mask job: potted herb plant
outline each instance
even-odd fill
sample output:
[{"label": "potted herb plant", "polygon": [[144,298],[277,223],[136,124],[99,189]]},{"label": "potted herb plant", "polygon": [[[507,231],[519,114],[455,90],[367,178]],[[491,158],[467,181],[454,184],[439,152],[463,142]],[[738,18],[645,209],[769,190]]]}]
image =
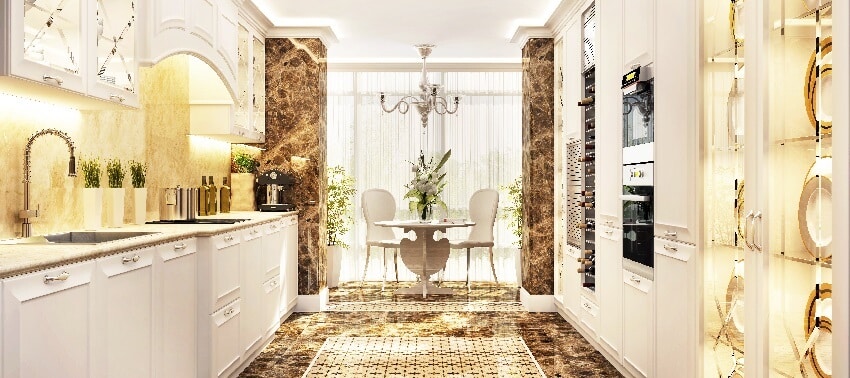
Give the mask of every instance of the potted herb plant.
[{"label": "potted herb plant", "polygon": [[106,164],[106,169],[110,194],[109,197],[111,205],[108,218],[108,225],[111,227],[120,227],[123,225],[124,211],[124,199],[125,191],[123,187],[123,182],[125,177],[126,171],[120,160],[116,159],[109,159]]},{"label": "potted herb plant", "polygon": [[353,197],[356,192],[354,179],[342,166],[334,166],[327,169],[327,232],[328,238],[327,259],[328,263],[327,272],[327,282],[329,289],[338,286],[343,250],[349,247],[343,239],[350,229],[353,222]]},{"label": "potted herb plant", "polygon": [[230,184],[231,192],[231,210],[236,211],[251,211],[255,209],[254,198],[254,188],[255,174],[259,165],[259,163],[254,154],[246,148],[239,149],[235,144],[232,150],[231,173],[231,180]]},{"label": "potted herb plant", "polygon": [[103,192],[100,180],[102,172],[101,164],[99,158],[86,159],[82,158],[79,165],[84,177],[83,202],[83,208],[84,228],[88,230],[98,230],[102,225],[102,212]]},{"label": "potted herb plant", "polygon": [[128,163],[134,195],[134,224],[144,224],[146,220],[147,194],[147,190],[145,186],[146,178],[147,164],[131,160]]}]

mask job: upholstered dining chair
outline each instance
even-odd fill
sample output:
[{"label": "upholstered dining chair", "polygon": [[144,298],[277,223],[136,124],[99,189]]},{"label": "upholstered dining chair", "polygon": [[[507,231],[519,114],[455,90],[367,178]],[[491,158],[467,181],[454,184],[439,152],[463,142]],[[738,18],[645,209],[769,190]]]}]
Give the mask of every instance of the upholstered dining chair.
[{"label": "upholstered dining chair", "polygon": [[383,266],[383,271],[382,290],[384,289],[386,280],[386,248],[394,248],[394,265],[396,282],[398,282],[398,267],[397,263],[398,253],[400,246],[400,239],[397,238],[392,228],[374,225],[374,222],[394,220],[396,209],[395,199],[389,191],[381,189],[368,189],[362,193],[361,200],[361,206],[363,215],[367,224],[366,241],[366,259],[361,280],[361,287],[363,286],[370,259],[371,247],[379,247],[383,248],[382,260]]},{"label": "upholstered dining chair", "polygon": [[494,236],[493,232],[498,205],[499,197],[498,191],[489,188],[477,190],[471,197],[469,204],[469,216],[471,221],[476,223],[474,224],[467,239],[461,240],[450,240],[450,249],[466,249],[467,257],[467,266],[466,281],[467,289],[470,289],[469,273],[471,248],[489,248],[489,256],[492,273],[496,283],[498,283],[493,257]]}]

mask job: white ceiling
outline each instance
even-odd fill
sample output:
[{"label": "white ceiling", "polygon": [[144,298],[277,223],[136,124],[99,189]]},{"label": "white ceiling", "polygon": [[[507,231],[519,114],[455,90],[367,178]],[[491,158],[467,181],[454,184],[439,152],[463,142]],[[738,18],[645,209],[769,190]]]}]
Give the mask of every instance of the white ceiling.
[{"label": "white ceiling", "polygon": [[517,63],[521,61],[521,46],[509,41],[519,26],[543,26],[562,0],[371,0],[367,1],[345,0],[252,0],[258,8],[276,27],[330,27],[338,42],[328,44],[328,63],[411,63],[420,61],[413,44],[429,43],[437,45],[427,61],[441,63],[491,62],[498,63]]}]

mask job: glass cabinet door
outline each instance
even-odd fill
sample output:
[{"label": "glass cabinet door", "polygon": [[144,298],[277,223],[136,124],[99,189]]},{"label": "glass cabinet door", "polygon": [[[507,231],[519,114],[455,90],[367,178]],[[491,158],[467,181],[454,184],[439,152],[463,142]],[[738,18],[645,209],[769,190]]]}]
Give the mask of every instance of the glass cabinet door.
[{"label": "glass cabinet door", "polygon": [[253,130],[263,134],[265,133],[265,102],[266,98],[265,91],[265,46],[262,40],[253,37],[253,55],[252,59],[253,65],[253,115],[252,119],[253,125]]},{"label": "glass cabinet door", "polygon": [[81,67],[84,52],[82,17],[83,12],[81,0],[45,0],[41,1],[19,0],[13,6],[11,4],[13,32],[22,31],[22,35],[13,36],[12,47],[16,56],[18,51],[24,52],[19,59],[14,59],[12,69],[14,74],[51,85],[62,87],[80,92],[84,91],[82,80]]},{"label": "glass cabinet door", "polygon": [[744,372],[745,330],[745,298],[744,293],[745,263],[745,197],[746,189],[744,175],[745,150],[744,87],[745,68],[744,63],[743,0],[704,0],[703,53],[707,59],[703,67],[705,164],[704,217],[704,293],[703,297],[704,321],[704,377],[741,377]]},{"label": "glass cabinet door", "polygon": [[768,105],[765,145],[767,187],[760,189],[767,199],[763,220],[756,220],[754,242],[768,268],[767,277],[761,277],[769,302],[766,309],[769,327],[764,350],[769,370],[763,373],[770,376],[799,377],[832,377],[831,309],[832,255],[832,203],[831,198],[832,156],[831,140],[832,88],[831,34],[832,16],[831,2],[824,0],[771,0],[767,2],[768,26]]},{"label": "glass cabinet door", "polygon": [[135,3],[130,0],[96,0],[95,5],[95,32],[93,37],[96,41],[96,48],[97,54],[95,75],[98,83],[107,85],[115,89],[109,95],[111,100],[122,102],[126,99],[127,94],[135,94],[137,90],[137,78],[138,64],[136,54],[136,14]]},{"label": "glass cabinet door", "polygon": [[251,94],[250,79],[253,77],[250,51],[252,47],[250,34],[247,28],[240,24],[238,27],[238,51],[237,74],[237,93],[235,119],[236,126],[242,128],[248,128],[249,124],[249,118],[252,111],[251,100]]}]

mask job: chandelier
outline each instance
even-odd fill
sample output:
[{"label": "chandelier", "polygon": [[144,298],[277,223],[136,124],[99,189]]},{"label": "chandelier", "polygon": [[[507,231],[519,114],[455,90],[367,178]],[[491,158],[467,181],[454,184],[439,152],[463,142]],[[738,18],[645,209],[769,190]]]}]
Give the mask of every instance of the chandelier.
[{"label": "chandelier", "polygon": [[432,84],[428,81],[426,63],[426,59],[430,54],[434,45],[428,44],[421,44],[415,46],[422,60],[422,66],[421,77],[419,85],[421,92],[418,97],[414,96],[404,96],[393,106],[388,108],[385,102],[385,92],[380,92],[380,101],[383,111],[391,113],[397,110],[402,114],[406,114],[412,104],[418,110],[423,128],[427,127],[429,114],[433,111],[440,115],[447,114],[453,114],[457,112],[460,99],[460,96],[452,96],[448,99],[439,93],[443,85],[437,84]]}]

